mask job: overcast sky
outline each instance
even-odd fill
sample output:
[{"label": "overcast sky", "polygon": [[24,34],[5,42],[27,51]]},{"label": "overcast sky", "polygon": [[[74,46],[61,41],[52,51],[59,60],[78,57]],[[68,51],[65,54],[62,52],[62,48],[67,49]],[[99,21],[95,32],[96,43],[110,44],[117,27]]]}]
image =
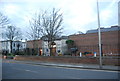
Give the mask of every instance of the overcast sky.
[{"label": "overcast sky", "polygon": [[[10,19],[12,24],[17,26],[17,27],[21,28],[24,33],[28,30],[29,26],[29,23],[28,23],[31,18],[33,14],[39,11],[43,11],[46,10],[50,11],[53,8],[60,9],[60,12],[63,13],[63,17],[64,21],[63,25],[64,27],[63,35],[68,35],[76,33],[78,31],[84,32],[84,33],[88,30],[93,29],[97,29],[97,13],[96,0],[0,0],[0,11]],[[118,25],[118,1],[120,0],[99,0],[100,17],[101,27],[109,27],[114,25]]]}]

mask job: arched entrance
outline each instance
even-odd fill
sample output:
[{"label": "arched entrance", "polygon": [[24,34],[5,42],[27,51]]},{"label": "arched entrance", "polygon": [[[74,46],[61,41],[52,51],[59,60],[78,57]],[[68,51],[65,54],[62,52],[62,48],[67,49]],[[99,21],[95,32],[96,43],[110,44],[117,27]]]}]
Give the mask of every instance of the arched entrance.
[{"label": "arched entrance", "polygon": [[42,53],[42,48],[40,48],[39,50],[39,54],[41,57]]},{"label": "arched entrance", "polygon": [[56,56],[56,44],[57,43],[53,42],[51,44],[52,47],[51,52],[53,56]]}]

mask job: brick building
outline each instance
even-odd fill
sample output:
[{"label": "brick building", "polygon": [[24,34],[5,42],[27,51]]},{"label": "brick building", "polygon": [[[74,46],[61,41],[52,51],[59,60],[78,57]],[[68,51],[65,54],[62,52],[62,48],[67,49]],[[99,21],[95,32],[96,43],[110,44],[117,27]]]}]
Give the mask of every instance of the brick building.
[{"label": "brick building", "polygon": [[42,47],[42,40],[29,40],[28,42],[27,40],[26,50],[27,48],[27,53],[29,53],[29,55],[37,54],[41,55],[42,53],[42,49],[41,51]]},{"label": "brick building", "polygon": [[[120,36],[120,27],[118,26],[113,26],[110,28],[101,28],[101,32],[102,46],[102,53],[105,55],[120,55],[120,40],[119,42]],[[83,34],[71,35],[69,37],[70,40],[74,40],[75,44],[75,45],[78,49],[78,53],[80,52],[84,53],[85,52],[92,52],[92,53],[96,52],[98,56],[99,54],[98,39],[98,29],[94,30],[90,30],[85,33],[87,34]]]},{"label": "brick building", "polygon": [[[27,54],[30,55],[37,55],[35,54],[39,55],[50,56],[50,51],[48,46],[48,42],[46,37],[42,37],[41,39],[37,40],[33,40],[27,41],[27,48],[26,46],[27,50]],[[67,51],[67,47],[66,40],[69,38],[66,36],[61,36],[63,37],[58,38],[60,37],[56,38],[57,39],[53,42],[55,42],[55,47],[53,47],[52,52],[56,55],[54,56],[58,55],[58,51],[61,51],[59,52],[63,54]]]}]

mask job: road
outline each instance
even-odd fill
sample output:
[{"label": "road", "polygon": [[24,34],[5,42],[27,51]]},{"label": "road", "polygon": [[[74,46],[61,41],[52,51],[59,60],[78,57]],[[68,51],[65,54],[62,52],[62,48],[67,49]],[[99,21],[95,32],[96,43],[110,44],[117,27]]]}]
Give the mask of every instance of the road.
[{"label": "road", "polygon": [[[2,60],[0,57],[0,80],[2,80]],[[1,54],[0,56],[1,57]]]},{"label": "road", "polygon": [[108,71],[98,70],[82,69],[80,69],[67,68],[59,67],[48,66],[38,65],[29,64],[19,63],[13,63],[3,62],[2,65],[2,78],[5,79],[118,79],[118,72],[114,71]]}]

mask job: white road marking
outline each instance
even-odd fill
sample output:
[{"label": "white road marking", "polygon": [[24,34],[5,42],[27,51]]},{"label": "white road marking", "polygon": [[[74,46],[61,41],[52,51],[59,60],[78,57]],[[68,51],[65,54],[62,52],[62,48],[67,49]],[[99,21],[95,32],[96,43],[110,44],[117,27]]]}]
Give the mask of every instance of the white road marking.
[{"label": "white road marking", "polygon": [[31,72],[35,73],[39,73],[37,71],[33,71],[26,69],[28,70],[24,69],[12,68],[18,70]]},{"label": "white road marking", "polygon": [[26,71],[35,73],[39,73],[37,71],[25,70]]},{"label": "white road marking", "polygon": [[31,71],[29,70],[24,70],[27,71]]}]

